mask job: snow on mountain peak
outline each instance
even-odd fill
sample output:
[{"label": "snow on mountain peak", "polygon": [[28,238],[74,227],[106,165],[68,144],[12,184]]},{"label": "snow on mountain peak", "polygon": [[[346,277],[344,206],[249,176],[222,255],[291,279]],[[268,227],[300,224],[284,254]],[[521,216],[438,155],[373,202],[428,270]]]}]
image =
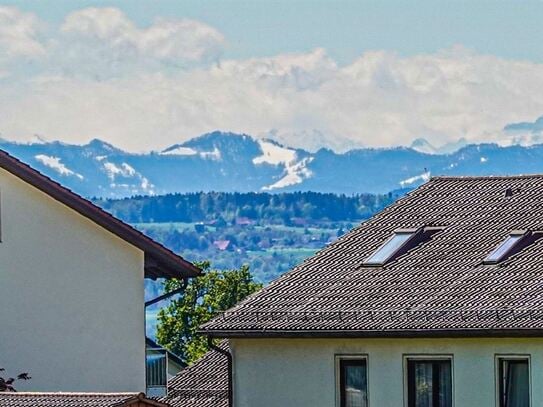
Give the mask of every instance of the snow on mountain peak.
[{"label": "snow on mountain peak", "polygon": [[85,178],[83,176],[70,169],[64,164],[60,161],[62,160],[58,157],[45,155],[43,154],[39,154],[34,157],[37,161],[46,166],[54,170],[58,173],[63,176],[75,176],[81,180]]},{"label": "snow on mountain peak", "polygon": [[276,182],[270,185],[262,187],[262,190],[267,191],[278,189],[293,185],[302,183],[304,179],[306,179],[312,176],[312,172],[307,168],[307,164],[313,159],[309,157],[298,160],[298,156],[296,150],[282,146],[282,145],[271,140],[262,139],[257,141],[263,154],[252,159],[252,163],[256,165],[268,164],[277,166],[284,165],[284,171],[281,178]]},{"label": "snow on mountain peak", "polygon": [[257,140],[261,150],[262,150],[262,155],[255,157],[252,161],[255,165],[264,164],[278,165],[282,164],[286,166],[290,164],[295,162],[297,157],[295,150],[284,147],[281,145],[272,141],[262,139],[264,140]]},{"label": "snow on mountain peak", "polygon": [[411,143],[410,148],[419,152],[429,154],[436,154],[437,151],[435,147],[425,139],[423,138],[417,138]]},{"label": "snow on mountain peak", "polygon": [[160,154],[165,155],[171,155],[188,156],[197,155],[198,153],[196,150],[190,147],[185,147],[181,145],[176,145],[162,151]]},{"label": "snow on mountain peak", "polygon": [[419,181],[426,182],[430,179],[431,175],[430,171],[425,171],[424,173],[408,178],[404,180],[400,181],[400,186],[403,188],[411,185]]}]

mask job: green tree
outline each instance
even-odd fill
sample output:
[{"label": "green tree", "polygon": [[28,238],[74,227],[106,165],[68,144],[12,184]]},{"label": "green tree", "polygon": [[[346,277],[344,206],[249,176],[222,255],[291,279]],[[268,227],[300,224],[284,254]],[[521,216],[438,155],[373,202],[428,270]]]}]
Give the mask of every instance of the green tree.
[{"label": "green tree", "polygon": [[[0,376],[0,392],[10,392],[16,391],[14,387],[14,382],[18,380],[29,380],[32,378],[27,374],[29,373],[20,373],[16,378],[12,377],[7,377]],[[0,367],[0,372],[4,372],[5,370],[4,368]]]},{"label": "green tree", "polygon": [[[262,287],[260,283],[255,282],[249,270],[248,266],[244,265],[238,269],[226,270],[220,270],[212,269],[209,260],[197,264],[204,272],[203,276],[190,280],[182,294],[159,312],[158,316],[157,339],[158,343],[177,354],[190,364],[205,354],[208,349],[206,338],[196,333],[200,325],[208,321],[218,312],[225,311]],[[182,287],[182,281],[172,279],[164,283],[165,292],[169,292]]]}]

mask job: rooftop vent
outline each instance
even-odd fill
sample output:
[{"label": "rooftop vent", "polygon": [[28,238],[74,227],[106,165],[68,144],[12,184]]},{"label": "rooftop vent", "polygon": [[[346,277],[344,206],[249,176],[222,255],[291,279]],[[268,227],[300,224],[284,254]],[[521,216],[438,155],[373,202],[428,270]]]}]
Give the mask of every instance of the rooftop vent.
[{"label": "rooftop vent", "polygon": [[505,197],[511,197],[515,194],[521,192],[521,189],[519,188],[514,189],[510,187],[507,187],[504,194]]}]

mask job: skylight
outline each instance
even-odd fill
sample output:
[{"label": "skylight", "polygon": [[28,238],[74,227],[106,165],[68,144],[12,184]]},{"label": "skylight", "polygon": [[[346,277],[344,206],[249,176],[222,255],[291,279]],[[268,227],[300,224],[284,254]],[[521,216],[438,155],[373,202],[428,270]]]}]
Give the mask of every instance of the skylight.
[{"label": "skylight", "polygon": [[364,265],[382,265],[391,260],[399,254],[402,248],[404,248],[411,239],[417,234],[417,230],[398,230],[381,246],[371,255],[365,260]]},{"label": "skylight", "polygon": [[495,249],[485,258],[484,263],[490,264],[494,264],[499,262],[503,260],[513,254],[517,252],[520,248],[520,244],[524,239],[527,235],[527,231],[516,231],[511,233],[510,233],[508,237]]}]

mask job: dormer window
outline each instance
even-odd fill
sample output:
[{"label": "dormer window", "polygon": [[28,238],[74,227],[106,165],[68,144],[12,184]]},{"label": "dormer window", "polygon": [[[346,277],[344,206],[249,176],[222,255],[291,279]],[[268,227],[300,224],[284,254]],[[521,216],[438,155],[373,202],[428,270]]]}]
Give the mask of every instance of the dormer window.
[{"label": "dormer window", "polygon": [[509,234],[510,235],[484,259],[484,264],[495,264],[500,262],[506,259],[512,255],[523,249],[526,245],[527,238],[532,234],[526,231],[514,231]]}]

